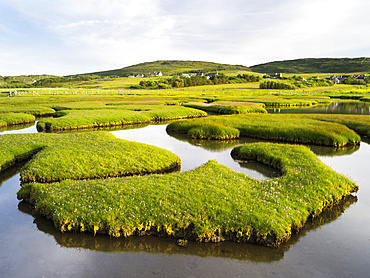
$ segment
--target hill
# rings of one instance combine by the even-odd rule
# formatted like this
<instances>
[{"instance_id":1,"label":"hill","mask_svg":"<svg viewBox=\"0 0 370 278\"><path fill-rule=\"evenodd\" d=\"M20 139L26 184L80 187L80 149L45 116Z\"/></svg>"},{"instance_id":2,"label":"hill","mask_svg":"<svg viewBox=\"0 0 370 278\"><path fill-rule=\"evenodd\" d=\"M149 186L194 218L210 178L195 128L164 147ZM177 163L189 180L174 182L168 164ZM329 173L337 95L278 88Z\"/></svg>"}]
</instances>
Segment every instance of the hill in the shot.
<instances>
[{"instance_id":1,"label":"hill","mask_svg":"<svg viewBox=\"0 0 370 278\"><path fill-rule=\"evenodd\" d=\"M215 71L234 70L238 70L251 71L248 67L240 65L234 65L215 63L211 62L193 61L169 60L161 60L153 62L147 62L118 69L106 71L99 72L89 73L88 74L103 76L110 76L114 75L122 77L126 77L130 75L134 75L143 74L147 75L154 72L162 72L162 74L167 76L185 73L196 72L208 72Z\"/></svg>"},{"instance_id":2,"label":"hill","mask_svg":"<svg viewBox=\"0 0 370 278\"><path fill-rule=\"evenodd\" d=\"M249 68L255 72L266 73L345 73L366 72L370 72L370 58L364 57L359 58L313 58L290 60L279 61L266 63L253 66Z\"/></svg>"}]
</instances>

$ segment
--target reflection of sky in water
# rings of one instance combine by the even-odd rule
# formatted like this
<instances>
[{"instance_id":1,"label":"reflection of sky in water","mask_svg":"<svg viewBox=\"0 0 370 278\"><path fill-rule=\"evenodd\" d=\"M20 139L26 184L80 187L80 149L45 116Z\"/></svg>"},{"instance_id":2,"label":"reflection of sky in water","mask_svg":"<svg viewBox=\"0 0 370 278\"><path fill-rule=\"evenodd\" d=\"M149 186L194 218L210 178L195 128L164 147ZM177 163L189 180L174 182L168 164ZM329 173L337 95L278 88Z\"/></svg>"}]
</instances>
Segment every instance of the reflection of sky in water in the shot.
<instances>
[{"instance_id":1,"label":"reflection of sky in water","mask_svg":"<svg viewBox=\"0 0 370 278\"><path fill-rule=\"evenodd\" d=\"M233 160L230 153L233 148L233 145L238 145L238 143L233 144L226 148L219 151L211 150L182 141L176 139L168 135L166 131L166 125L152 125L139 129L135 129L116 131L110 132L119 138L148 144L169 150L179 156L181 160L181 171L185 171L196 168L210 160L215 160L219 163L228 167L236 171L245 173L254 178L263 179L267 177L263 173L268 174L268 167L263 168L263 165L258 164L262 170L258 171L246 168L249 165L242 164L246 167L241 167L239 163ZM223 144L222 142L212 141L216 144Z\"/></svg>"},{"instance_id":2,"label":"reflection of sky in water","mask_svg":"<svg viewBox=\"0 0 370 278\"><path fill-rule=\"evenodd\" d=\"M328 114L343 114L366 115L370 115L370 103L361 101L334 101L329 104L318 105L310 107L305 107L283 108L276 108L266 109L270 113L293 114L311 113Z\"/></svg>"},{"instance_id":3,"label":"reflection of sky in water","mask_svg":"<svg viewBox=\"0 0 370 278\"><path fill-rule=\"evenodd\" d=\"M35 124L27 128L21 128L17 130L18 129L9 130L5 130L1 132L0 131L0 135L11 134L18 134L33 133L37 133L37 131L36 126L37 122L36 120ZM18 126L14 126L15 128Z\"/></svg>"}]
</instances>

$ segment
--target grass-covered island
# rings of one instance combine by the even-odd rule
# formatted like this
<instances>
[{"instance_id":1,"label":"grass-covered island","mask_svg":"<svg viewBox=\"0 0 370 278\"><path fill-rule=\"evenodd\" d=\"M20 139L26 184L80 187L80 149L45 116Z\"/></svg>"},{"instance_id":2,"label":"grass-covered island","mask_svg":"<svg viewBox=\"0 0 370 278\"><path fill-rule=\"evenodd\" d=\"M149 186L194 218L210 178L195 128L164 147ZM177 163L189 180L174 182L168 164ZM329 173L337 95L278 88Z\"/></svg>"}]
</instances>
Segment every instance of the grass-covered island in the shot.
<instances>
[{"instance_id":1,"label":"grass-covered island","mask_svg":"<svg viewBox=\"0 0 370 278\"><path fill-rule=\"evenodd\" d=\"M37 124L37 129L41 131L45 130L49 131L68 130L85 129L101 127L124 126L124 125L148 123L175 119L190 118L206 116L208 114L200 110L180 106L156 105L139 105L131 106L127 105L118 107L114 106L110 109L86 109L62 110L56 113L56 117L48 119L41 119Z\"/></svg>"},{"instance_id":2,"label":"grass-covered island","mask_svg":"<svg viewBox=\"0 0 370 278\"><path fill-rule=\"evenodd\" d=\"M32 158L30 162L25 166L21 173L21 179L23 183L28 182L49 182L58 181L66 179L91 179L144 174L151 173L166 172L178 168L180 164L180 158L176 155L167 150L145 144L119 139L107 132L99 131L94 132L75 133L57 134L47 134L43 133L33 134L18 134L4 135L0 136L0 170L4 170L14 165L17 161Z\"/></svg>"},{"instance_id":3,"label":"grass-covered island","mask_svg":"<svg viewBox=\"0 0 370 278\"><path fill-rule=\"evenodd\" d=\"M326 207L330 206L358 189L357 185L347 178L337 173L322 163L307 147L268 143L255 143L237 147L231 152L234 158L242 160L258 160L277 168L283 173L281 177L263 181L251 178L242 173L238 173L214 161L210 161L197 169L181 173L159 174L118 178L87 180L65 180L54 183L24 183L18 193L18 198L27 200L35 205L35 211L52 220L57 228L63 231L106 233L112 236L151 235L168 236L183 239L218 242L225 240L243 242L253 242L269 246L277 246L288 239L295 232L300 229L311 216L317 215Z\"/></svg>"},{"instance_id":4,"label":"grass-covered island","mask_svg":"<svg viewBox=\"0 0 370 278\"><path fill-rule=\"evenodd\" d=\"M288 142L321 145L340 147L347 145L354 145L360 142L360 136L343 124L325 121L328 117L322 116L317 119L308 118L315 116L304 117L300 115L287 115L271 114L251 113L247 114L220 116L217 116L199 119L174 122L168 125L167 130L169 132L185 133L193 138L206 139L216 139L220 140L236 138L241 136Z\"/></svg>"}]
</instances>

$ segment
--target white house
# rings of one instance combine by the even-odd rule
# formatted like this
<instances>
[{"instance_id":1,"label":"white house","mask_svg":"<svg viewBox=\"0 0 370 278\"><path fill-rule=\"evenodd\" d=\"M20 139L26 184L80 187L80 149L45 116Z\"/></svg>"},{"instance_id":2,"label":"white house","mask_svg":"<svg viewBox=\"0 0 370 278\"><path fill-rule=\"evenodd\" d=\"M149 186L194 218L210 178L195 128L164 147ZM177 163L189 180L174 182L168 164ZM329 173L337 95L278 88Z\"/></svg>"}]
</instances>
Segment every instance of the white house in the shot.
<instances>
[{"instance_id":1,"label":"white house","mask_svg":"<svg viewBox=\"0 0 370 278\"><path fill-rule=\"evenodd\" d=\"M155 72L153 73L149 73L150 76L155 76L155 77L164 75L160 72Z\"/></svg>"}]
</instances>

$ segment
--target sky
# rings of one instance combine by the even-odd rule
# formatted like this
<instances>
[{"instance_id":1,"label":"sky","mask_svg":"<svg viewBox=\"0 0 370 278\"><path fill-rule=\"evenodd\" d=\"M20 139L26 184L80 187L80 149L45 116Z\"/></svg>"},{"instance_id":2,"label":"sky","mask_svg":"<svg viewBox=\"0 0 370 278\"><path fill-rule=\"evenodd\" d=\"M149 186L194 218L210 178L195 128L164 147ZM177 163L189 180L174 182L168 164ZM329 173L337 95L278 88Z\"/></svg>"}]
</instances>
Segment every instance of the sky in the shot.
<instances>
[{"instance_id":1,"label":"sky","mask_svg":"<svg viewBox=\"0 0 370 278\"><path fill-rule=\"evenodd\" d=\"M370 25L370 0L312 0L308 1L294 0L223 0L187 0L183 1L167 0L112 0L108 1L84 0L0 0L0 76L42 74L69 75L116 69L140 63L161 60L183 60L204 61L249 66L274 61L304 58L313 58L370 57L370 38L368 34Z\"/></svg>"}]
</instances>

